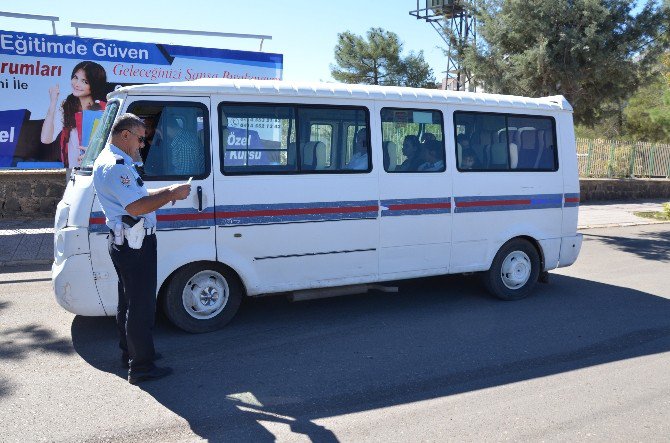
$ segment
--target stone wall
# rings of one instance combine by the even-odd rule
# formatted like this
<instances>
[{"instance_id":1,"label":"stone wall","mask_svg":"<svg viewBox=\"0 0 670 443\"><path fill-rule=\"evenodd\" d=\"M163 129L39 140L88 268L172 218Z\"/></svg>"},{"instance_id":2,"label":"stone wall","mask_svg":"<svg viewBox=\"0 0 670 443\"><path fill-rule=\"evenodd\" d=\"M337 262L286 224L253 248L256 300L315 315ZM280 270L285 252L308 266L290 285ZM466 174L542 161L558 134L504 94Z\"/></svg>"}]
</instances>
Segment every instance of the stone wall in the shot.
<instances>
[{"instance_id":1,"label":"stone wall","mask_svg":"<svg viewBox=\"0 0 670 443\"><path fill-rule=\"evenodd\" d=\"M22 171L5 170L0 172L0 218L32 217L53 218L55 214L55 209L63 194L66 184L65 174L64 170ZM664 179L580 179L580 198L581 202L592 201L653 199L670 199L670 180Z\"/></svg>"},{"instance_id":2,"label":"stone wall","mask_svg":"<svg viewBox=\"0 0 670 443\"><path fill-rule=\"evenodd\" d=\"M670 201L670 180L666 179L580 179L580 202L593 201L624 200L663 199Z\"/></svg>"},{"instance_id":3,"label":"stone wall","mask_svg":"<svg viewBox=\"0 0 670 443\"><path fill-rule=\"evenodd\" d=\"M64 170L8 170L0 172L0 218L17 218L21 217L40 218L54 218L56 207L64 192L66 185L66 179Z\"/></svg>"}]
</instances>

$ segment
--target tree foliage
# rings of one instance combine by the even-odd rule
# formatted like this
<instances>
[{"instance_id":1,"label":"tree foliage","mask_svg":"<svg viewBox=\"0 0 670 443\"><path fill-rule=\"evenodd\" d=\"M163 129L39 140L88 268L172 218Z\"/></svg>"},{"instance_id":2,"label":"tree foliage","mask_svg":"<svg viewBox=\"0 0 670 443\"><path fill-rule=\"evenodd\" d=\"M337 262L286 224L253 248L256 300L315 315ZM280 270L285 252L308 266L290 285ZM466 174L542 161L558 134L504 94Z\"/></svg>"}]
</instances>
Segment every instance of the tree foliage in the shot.
<instances>
[{"instance_id":1,"label":"tree foliage","mask_svg":"<svg viewBox=\"0 0 670 443\"><path fill-rule=\"evenodd\" d=\"M667 43L668 24L670 7L668 0L661 4L651 0L635 15L635 3L627 0L477 0L475 4L480 40L477 46L464 51L463 61L473 72L477 82L490 92L530 96L564 95L574 107L575 120L579 123L592 124L598 120L604 107L622 102L649 78L650 66L657 61L663 45Z\"/></svg>"},{"instance_id":2,"label":"tree foliage","mask_svg":"<svg viewBox=\"0 0 670 443\"><path fill-rule=\"evenodd\" d=\"M356 35L348 31L338 34L338 42L335 48L335 59L336 65L331 65L331 74L336 80L346 83L353 83L418 87L435 87L435 81L432 71L424 59L422 50L417 53L411 52L405 57L401 56L403 45L396 33L379 28L371 28L367 33L366 37Z\"/></svg>"},{"instance_id":3,"label":"tree foliage","mask_svg":"<svg viewBox=\"0 0 670 443\"><path fill-rule=\"evenodd\" d=\"M627 106L624 111L625 115L625 126L627 135L631 138L643 141L650 141L670 143L670 88L664 80L659 79L643 87L634 95L630 99Z\"/></svg>"}]
</instances>

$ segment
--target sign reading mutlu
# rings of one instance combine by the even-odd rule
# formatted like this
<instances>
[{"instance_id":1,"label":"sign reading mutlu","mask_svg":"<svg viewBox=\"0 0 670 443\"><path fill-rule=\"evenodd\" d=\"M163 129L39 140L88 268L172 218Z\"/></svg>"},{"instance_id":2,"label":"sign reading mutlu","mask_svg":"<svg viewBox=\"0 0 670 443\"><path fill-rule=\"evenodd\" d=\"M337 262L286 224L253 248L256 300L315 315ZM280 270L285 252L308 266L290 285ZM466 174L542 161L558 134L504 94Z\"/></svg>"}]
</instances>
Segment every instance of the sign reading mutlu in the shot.
<instances>
[{"instance_id":1,"label":"sign reading mutlu","mask_svg":"<svg viewBox=\"0 0 670 443\"><path fill-rule=\"evenodd\" d=\"M281 54L156 44L24 33L0 30L0 168L73 167L78 165L106 105L106 95L117 87L126 85L215 78L282 79L283 58Z\"/></svg>"}]
</instances>

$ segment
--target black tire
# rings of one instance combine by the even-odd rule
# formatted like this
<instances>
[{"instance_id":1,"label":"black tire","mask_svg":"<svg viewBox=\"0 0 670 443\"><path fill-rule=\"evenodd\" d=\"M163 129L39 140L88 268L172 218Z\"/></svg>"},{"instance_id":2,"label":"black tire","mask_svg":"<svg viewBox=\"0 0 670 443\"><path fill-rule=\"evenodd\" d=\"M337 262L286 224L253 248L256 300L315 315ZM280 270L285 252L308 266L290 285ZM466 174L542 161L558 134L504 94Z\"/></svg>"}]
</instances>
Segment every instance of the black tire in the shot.
<instances>
[{"instance_id":1,"label":"black tire","mask_svg":"<svg viewBox=\"0 0 670 443\"><path fill-rule=\"evenodd\" d=\"M506 301L523 299L530 294L538 279L541 264L538 252L534 246L527 240L517 238L509 241L502 246L496 255L489 270L484 273L484 282L489 292L499 298ZM509 271L511 266L516 272L508 272L503 276L504 261L509 258L505 269ZM528 271L530 266L529 278L523 283L524 277Z\"/></svg>"},{"instance_id":2,"label":"black tire","mask_svg":"<svg viewBox=\"0 0 670 443\"><path fill-rule=\"evenodd\" d=\"M176 272L171 278L166 290L163 305L164 313L173 324L184 331L192 333L202 333L215 331L221 328L231 321L238 309L244 292L242 284L236 274L225 266L213 263L194 263L185 266ZM198 312L196 308L213 309L213 312L203 311ZM191 306L190 313L185 305ZM185 292L188 285L190 292ZM188 302L184 302L184 294L186 298ZM201 295L196 298L195 294Z\"/></svg>"}]
</instances>

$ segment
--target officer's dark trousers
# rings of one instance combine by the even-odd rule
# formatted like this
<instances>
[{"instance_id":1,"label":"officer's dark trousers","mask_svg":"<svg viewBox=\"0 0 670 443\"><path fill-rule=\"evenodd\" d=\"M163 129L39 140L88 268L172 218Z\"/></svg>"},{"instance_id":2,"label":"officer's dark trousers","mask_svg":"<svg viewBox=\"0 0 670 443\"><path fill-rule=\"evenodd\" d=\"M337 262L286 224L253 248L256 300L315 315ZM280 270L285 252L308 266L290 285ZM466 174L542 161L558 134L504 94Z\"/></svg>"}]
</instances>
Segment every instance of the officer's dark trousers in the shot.
<instances>
[{"instance_id":1,"label":"officer's dark trousers","mask_svg":"<svg viewBox=\"0 0 670 443\"><path fill-rule=\"evenodd\" d=\"M118 291L118 304L116 320L120 336L120 347L124 356L128 356L130 364L130 373L139 373L151 370L154 366L153 361L155 352L152 333L155 319L157 266L156 235L145 236L141 249L131 249L124 238L124 245L115 245L113 239L113 234L110 234L109 250L111 258L119 278Z\"/></svg>"}]
</instances>

